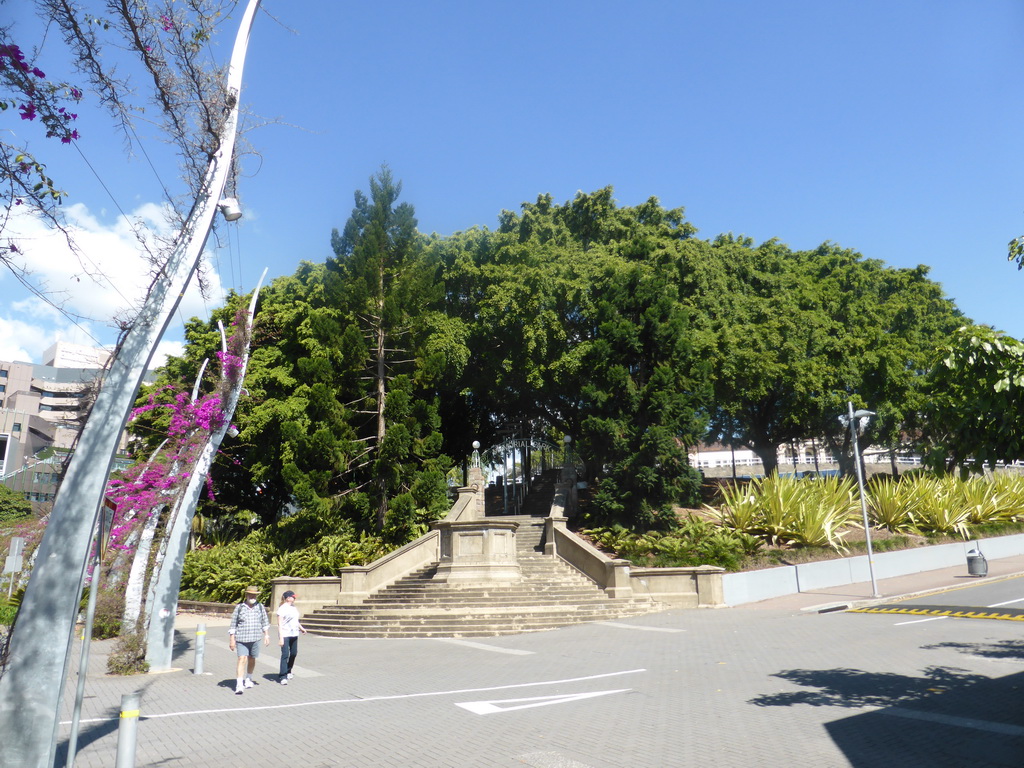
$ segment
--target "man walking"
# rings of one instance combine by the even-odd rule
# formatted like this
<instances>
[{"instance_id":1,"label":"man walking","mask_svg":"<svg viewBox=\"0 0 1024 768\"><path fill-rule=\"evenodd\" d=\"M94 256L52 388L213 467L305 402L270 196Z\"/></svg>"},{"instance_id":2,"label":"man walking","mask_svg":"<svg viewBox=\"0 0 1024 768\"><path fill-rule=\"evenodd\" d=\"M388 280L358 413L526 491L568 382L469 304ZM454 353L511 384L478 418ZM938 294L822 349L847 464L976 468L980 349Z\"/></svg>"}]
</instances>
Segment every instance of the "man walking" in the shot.
<instances>
[{"instance_id":1,"label":"man walking","mask_svg":"<svg viewBox=\"0 0 1024 768\"><path fill-rule=\"evenodd\" d=\"M238 654L235 694L241 695L245 688L252 688L254 684L252 677L259 651L259 642L261 635L265 646L270 644L269 628L270 624L266 608L258 601L259 589L253 585L245 590L244 601L235 607L229 627L229 648Z\"/></svg>"}]
</instances>

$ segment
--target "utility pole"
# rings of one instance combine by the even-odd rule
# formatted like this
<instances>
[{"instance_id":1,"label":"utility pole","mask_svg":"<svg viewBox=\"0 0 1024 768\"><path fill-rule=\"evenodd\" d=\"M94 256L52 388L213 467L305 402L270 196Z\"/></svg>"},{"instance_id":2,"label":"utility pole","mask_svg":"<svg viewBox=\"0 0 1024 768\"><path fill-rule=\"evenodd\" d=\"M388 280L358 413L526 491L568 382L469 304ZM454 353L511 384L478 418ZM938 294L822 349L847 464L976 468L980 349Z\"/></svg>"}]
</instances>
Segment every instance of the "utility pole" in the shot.
<instances>
[{"instance_id":1,"label":"utility pole","mask_svg":"<svg viewBox=\"0 0 1024 768\"><path fill-rule=\"evenodd\" d=\"M10 640L8 655L0 682L0 731L3 735L3 764L28 768L51 768L54 758L64 682L66 678L78 607L97 519L103 507L106 484L117 453L118 442L147 369L204 249L231 167L237 127L242 71L251 26L261 0L249 0L236 38L227 77L225 121L220 133L219 149L211 159L195 203L179 233L171 255L158 276L137 319L114 358L58 492Z\"/></svg>"}]
</instances>

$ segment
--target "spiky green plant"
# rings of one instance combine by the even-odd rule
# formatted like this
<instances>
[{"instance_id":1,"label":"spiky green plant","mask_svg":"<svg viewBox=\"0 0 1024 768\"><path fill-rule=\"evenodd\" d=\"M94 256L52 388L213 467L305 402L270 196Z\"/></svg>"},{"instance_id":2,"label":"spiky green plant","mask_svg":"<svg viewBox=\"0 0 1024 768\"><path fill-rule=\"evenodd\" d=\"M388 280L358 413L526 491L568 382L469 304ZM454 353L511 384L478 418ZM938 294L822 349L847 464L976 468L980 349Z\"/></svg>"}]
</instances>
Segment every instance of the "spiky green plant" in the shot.
<instances>
[{"instance_id":1,"label":"spiky green plant","mask_svg":"<svg viewBox=\"0 0 1024 768\"><path fill-rule=\"evenodd\" d=\"M971 510L962 502L955 490L956 479L951 477L939 478L923 476L916 478L910 489L916 506L918 525L922 533L931 534L957 535L964 539L970 538L968 523Z\"/></svg>"},{"instance_id":2,"label":"spiky green plant","mask_svg":"<svg viewBox=\"0 0 1024 768\"><path fill-rule=\"evenodd\" d=\"M967 512L967 522L971 525L978 525L997 522L1006 522L1005 509L1001 496L990 477L974 476L954 486L953 497L956 503L960 504Z\"/></svg>"},{"instance_id":3,"label":"spiky green plant","mask_svg":"<svg viewBox=\"0 0 1024 768\"><path fill-rule=\"evenodd\" d=\"M914 481L910 479L897 481L890 477L874 478L868 483L867 494L870 518L878 526L895 533L918 533L913 496L909 491Z\"/></svg>"},{"instance_id":4,"label":"spiky green plant","mask_svg":"<svg viewBox=\"0 0 1024 768\"><path fill-rule=\"evenodd\" d=\"M1024 521L1024 475L1014 471L1004 471L991 475L991 481L1001 500L1005 519L1013 521Z\"/></svg>"},{"instance_id":5,"label":"spiky green plant","mask_svg":"<svg viewBox=\"0 0 1024 768\"><path fill-rule=\"evenodd\" d=\"M757 480L747 483L723 484L720 488L723 503L717 508L705 504L704 508L713 515L721 525L735 531L756 535L760 534L760 520L759 507L756 494Z\"/></svg>"},{"instance_id":6,"label":"spiky green plant","mask_svg":"<svg viewBox=\"0 0 1024 768\"><path fill-rule=\"evenodd\" d=\"M797 498L800 502L795 509L796 515L792 522L792 540L804 546L829 546L840 551L847 549L843 541L850 526L856 522L860 506L851 480L829 477L811 481L790 479L798 488Z\"/></svg>"}]
</instances>

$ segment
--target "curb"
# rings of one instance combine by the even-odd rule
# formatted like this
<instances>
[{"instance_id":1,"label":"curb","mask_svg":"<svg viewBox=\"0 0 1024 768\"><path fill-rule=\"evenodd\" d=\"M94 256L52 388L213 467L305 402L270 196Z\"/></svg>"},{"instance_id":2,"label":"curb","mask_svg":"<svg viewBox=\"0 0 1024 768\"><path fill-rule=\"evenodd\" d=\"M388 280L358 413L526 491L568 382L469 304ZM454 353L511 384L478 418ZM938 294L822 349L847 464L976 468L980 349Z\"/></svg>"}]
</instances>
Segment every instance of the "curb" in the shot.
<instances>
[{"instance_id":1,"label":"curb","mask_svg":"<svg viewBox=\"0 0 1024 768\"><path fill-rule=\"evenodd\" d=\"M857 600L821 604L800 609L804 613L828 613L904 601L909 599L959 590L974 586L982 580L993 583L1016 578L1024 577L1024 572L988 577L975 577L978 579L968 584L960 584L931 588L902 594Z\"/></svg>"}]
</instances>

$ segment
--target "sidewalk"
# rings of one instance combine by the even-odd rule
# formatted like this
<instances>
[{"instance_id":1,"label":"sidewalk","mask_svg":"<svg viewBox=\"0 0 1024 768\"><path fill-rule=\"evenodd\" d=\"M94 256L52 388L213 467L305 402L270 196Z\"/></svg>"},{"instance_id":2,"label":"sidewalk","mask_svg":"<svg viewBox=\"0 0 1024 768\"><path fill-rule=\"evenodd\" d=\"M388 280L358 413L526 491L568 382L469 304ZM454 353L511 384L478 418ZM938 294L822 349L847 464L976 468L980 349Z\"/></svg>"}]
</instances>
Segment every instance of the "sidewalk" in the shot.
<instances>
[{"instance_id":1,"label":"sidewalk","mask_svg":"<svg viewBox=\"0 0 1024 768\"><path fill-rule=\"evenodd\" d=\"M779 597L734 607L729 610L759 609L790 610L817 612L864 606L975 585L980 581L994 581L1024 576L1024 555L988 561L988 575L984 577L970 576L966 565L916 573L876 581L879 597L872 596L872 586L870 581L851 584Z\"/></svg>"}]
</instances>

